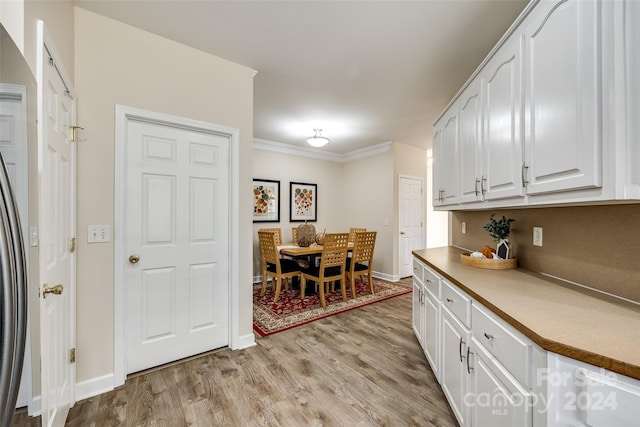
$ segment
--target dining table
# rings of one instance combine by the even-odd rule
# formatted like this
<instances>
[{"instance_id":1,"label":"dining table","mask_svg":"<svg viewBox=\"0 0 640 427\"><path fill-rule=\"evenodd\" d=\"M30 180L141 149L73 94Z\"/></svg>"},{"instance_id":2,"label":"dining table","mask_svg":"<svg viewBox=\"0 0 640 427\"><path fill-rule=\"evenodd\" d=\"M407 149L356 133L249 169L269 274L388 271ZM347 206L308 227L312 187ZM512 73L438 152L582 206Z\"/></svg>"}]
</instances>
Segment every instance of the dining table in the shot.
<instances>
[{"instance_id":1,"label":"dining table","mask_svg":"<svg viewBox=\"0 0 640 427\"><path fill-rule=\"evenodd\" d=\"M292 242L288 243L277 246L278 251L282 257L282 255L295 258L305 257L309 257L309 265L316 265L316 258L322 255L323 246L315 243L306 247L302 247ZM318 293L314 282L308 281L305 290L305 295L314 295ZM295 276L292 280L292 285L294 289L299 285L298 279ZM347 248L349 252L354 249L354 242L349 242Z\"/></svg>"},{"instance_id":2,"label":"dining table","mask_svg":"<svg viewBox=\"0 0 640 427\"><path fill-rule=\"evenodd\" d=\"M310 256L318 256L322 254L323 245L313 244L306 247L302 247L293 243L286 243L288 244L278 245L278 250L280 254L293 257ZM354 246L354 242L348 242L348 250L353 250Z\"/></svg>"}]
</instances>

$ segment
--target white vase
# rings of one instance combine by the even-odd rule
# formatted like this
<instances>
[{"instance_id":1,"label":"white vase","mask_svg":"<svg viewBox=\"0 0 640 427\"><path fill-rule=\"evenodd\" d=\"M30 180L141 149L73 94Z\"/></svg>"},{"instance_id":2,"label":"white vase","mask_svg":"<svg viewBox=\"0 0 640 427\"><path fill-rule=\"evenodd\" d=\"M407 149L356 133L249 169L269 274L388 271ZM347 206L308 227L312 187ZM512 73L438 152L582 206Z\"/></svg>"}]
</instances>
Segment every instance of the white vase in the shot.
<instances>
[{"instance_id":1,"label":"white vase","mask_svg":"<svg viewBox=\"0 0 640 427\"><path fill-rule=\"evenodd\" d=\"M509 243L508 239L500 239L496 249L496 254L499 258L500 259L508 259L510 250Z\"/></svg>"}]
</instances>

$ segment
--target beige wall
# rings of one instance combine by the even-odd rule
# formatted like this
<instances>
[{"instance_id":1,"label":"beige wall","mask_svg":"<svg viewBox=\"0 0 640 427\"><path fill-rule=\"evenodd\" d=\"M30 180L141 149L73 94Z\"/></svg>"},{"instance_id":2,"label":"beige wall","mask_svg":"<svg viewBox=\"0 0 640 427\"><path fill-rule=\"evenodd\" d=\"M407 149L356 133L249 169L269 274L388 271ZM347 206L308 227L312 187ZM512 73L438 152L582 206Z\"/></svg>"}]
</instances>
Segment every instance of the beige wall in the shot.
<instances>
[{"instance_id":1,"label":"beige wall","mask_svg":"<svg viewBox=\"0 0 640 427\"><path fill-rule=\"evenodd\" d=\"M340 184L342 203L337 210L341 212L341 219L342 229L346 231L351 227L364 227L372 231L378 231L374 253L373 270L391 277L398 273L395 264L397 246L395 242L397 234L395 224L394 204L393 200L397 198L394 183L393 158L394 154L392 149L384 153L344 163L343 180Z\"/></svg>"},{"instance_id":2,"label":"beige wall","mask_svg":"<svg viewBox=\"0 0 640 427\"><path fill-rule=\"evenodd\" d=\"M240 189L242 195L240 205L240 254L251 254L251 203L250 192L252 168L253 71L244 67L81 9L75 8L75 84L78 97L78 123L86 129L81 132L78 148L78 243L77 300L77 382L113 373L114 330L113 307L114 277L113 243L87 245L87 225L92 224L106 224L114 226L114 111L117 104L149 110L240 129ZM252 333L251 271L242 268L239 272L240 290L240 337Z\"/></svg>"},{"instance_id":3,"label":"beige wall","mask_svg":"<svg viewBox=\"0 0 640 427\"><path fill-rule=\"evenodd\" d=\"M640 245L640 204L597 206L454 212L452 224L453 244L468 249L476 250L486 245L496 246L489 235L482 227L489 219L491 213L515 219L512 228L511 241L520 266L578 283L635 301L640 303L640 264L638 256ZM543 227L543 247L532 246L532 230L534 226ZM461 222L467 222L467 234L461 234Z\"/></svg>"},{"instance_id":4,"label":"beige wall","mask_svg":"<svg viewBox=\"0 0 640 427\"><path fill-rule=\"evenodd\" d=\"M317 232L346 232L351 227L361 226L378 232L374 261L374 271L390 275L393 273L392 256L392 229L393 207L391 202L393 195L393 164L391 151L365 158L343 163L279 153L256 149L253 156L254 178L280 180L281 201L280 223L254 223L253 228L254 255L253 270L254 277L260 275L260 261L257 229L264 227L282 227L283 239L288 242L291 238L291 229L301 223L289 223L289 182L314 183L318 185L318 221L313 224ZM389 218L389 226L384 226L384 218Z\"/></svg>"}]
</instances>

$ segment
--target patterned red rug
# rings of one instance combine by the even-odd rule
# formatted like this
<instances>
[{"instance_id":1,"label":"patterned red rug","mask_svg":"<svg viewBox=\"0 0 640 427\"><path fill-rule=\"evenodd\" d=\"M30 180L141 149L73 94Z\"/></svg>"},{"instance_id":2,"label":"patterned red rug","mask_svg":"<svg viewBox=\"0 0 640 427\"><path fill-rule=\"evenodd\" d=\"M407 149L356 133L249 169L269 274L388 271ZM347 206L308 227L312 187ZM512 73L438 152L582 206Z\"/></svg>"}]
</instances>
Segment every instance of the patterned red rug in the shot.
<instances>
[{"instance_id":1,"label":"patterned red rug","mask_svg":"<svg viewBox=\"0 0 640 427\"><path fill-rule=\"evenodd\" d=\"M260 297L261 283L253 284L253 322L254 330L261 336L266 336L334 315L340 313L411 292L412 288L410 284L386 281L381 279L373 278L375 294L371 294L367 284L358 279L356 283L356 299L350 299L351 292L349 287L347 292L348 298L347 302L343 301L339 285L336 285L336 291L325 295L327 306L326 310L322 309L318 295L306 295L304 300L301 300L299 290L282 290L278 303L273 303L274 294L269 283L264 297Z\"/></svg>"}]
</instances>

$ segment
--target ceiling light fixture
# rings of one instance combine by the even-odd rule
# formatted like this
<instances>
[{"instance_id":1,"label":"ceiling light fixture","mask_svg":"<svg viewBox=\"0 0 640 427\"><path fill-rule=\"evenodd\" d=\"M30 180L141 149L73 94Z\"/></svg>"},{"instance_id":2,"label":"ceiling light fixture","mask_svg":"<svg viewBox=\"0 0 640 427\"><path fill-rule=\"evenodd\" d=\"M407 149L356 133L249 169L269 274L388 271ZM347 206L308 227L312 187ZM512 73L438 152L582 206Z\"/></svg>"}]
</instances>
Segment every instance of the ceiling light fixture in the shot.
<instances>
[{"instance_id":1,"label":"ceiling light fixture","mask_svg":"<svg viewBox=\"0 0 640 427\"><path fill-rule=\"evenodd\" d=\"M320 147L324 146L330 142L328 138L321 136L322 129L314 129L315 135L306 139L307 143L314 147Z\"/></svg>"}]
</instances>

